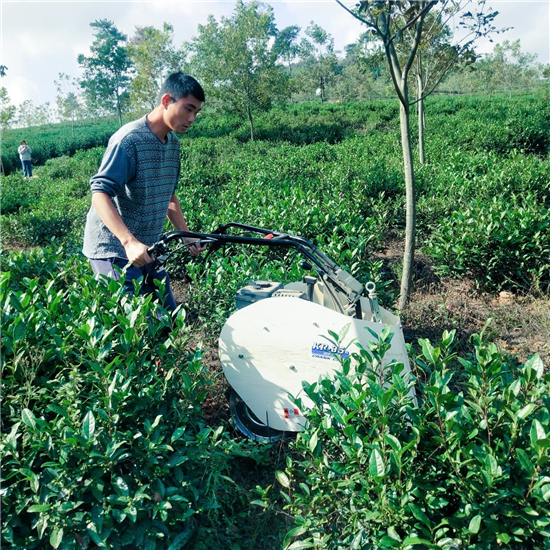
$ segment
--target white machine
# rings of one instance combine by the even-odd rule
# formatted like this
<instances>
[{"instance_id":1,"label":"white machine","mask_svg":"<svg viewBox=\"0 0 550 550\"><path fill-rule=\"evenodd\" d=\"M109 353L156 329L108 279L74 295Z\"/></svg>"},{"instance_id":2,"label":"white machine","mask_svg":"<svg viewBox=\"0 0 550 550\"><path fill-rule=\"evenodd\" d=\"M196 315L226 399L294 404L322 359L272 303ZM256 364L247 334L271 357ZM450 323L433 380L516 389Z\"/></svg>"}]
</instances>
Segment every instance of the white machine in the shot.
<instances>
[{"instance_id":1,"label":"white machine","mask_svg":"<svg viewBox=\"0 0 550 550\"><path fill-rule=\"evenodd\" d=\"M178 231L167 234L149 250L157 257L157 263L163 264L171 253L166 246L172 240L193 237L210 244L211 252L228 243L294 248L306 258L300 266L308 272L315 271L317 276L305 275L302 281L286 284L269 281L257 281L239 290L236 296L237 311L229 317L222 329L219 340L219 355L224 373L231 387L230 408L234 422L243 434L257 440L277 441L283 434L302 431L306 423L303 413L295 404L294 398L300 398L304 408L311 402L303 390L302 382L315 383L322 376L331 376L339 368L342 359L351 358L357 343L366 349L388 325L392 334L391 347L384 357L383 367L391 363L404 364L403 375L411 374L400 319L378 304L374 283L368 282L365 287L310 242L301 237L231 222L210 235ZM344 335L337 346L328 339L330 332ZM240 234L227 234L229 229Z\"/></svg>"}]
</instances>

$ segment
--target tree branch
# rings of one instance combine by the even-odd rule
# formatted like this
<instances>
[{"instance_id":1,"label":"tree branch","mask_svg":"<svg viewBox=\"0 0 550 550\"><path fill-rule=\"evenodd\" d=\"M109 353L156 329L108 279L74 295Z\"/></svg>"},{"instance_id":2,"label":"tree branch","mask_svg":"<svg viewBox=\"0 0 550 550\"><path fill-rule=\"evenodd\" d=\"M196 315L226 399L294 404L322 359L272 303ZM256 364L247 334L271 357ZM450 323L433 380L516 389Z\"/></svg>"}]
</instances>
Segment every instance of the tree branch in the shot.
<instances>
[{"instance_id":1,"label":"tree branch","mask_svg":"<svg viewBox=\"0 0 550 550\"><path fill-rule=\"evenodd\" d=\"M349 13L355 18L369 27L377 31L378 32L379 30L376 25L362 18L343 4L340 0L335 0L341 7Z\"/></svg>"},{"instance_id":2,"label":"tree branch","mask_svg":"<svg viewBox=\"0 0 550 550\"><path fill-rule=\"evenodd\" d=\"M411 50L409 56L405 65L403 69L403 78L407 78L411 67L415 57L417 51L421 41L422 36L423 18L433 6L437 2L431 2L421 11L424 15L420 18L416 27L415 36Z\"/></svg>"},{"instance_id":3,"label":"tree branch","mask_svg":"<svg viewBox=\"0 0 550 550\"><path fill-rule=\"evenodd\" d=\"M437 0L432 0L410 21L402 28L397 31L389 40L389 43L393 42L397 37L397 36L405 31L410 27L421 17L422 17L430 11L432 7L437 4Z\"/></svg>"}]
</instances>

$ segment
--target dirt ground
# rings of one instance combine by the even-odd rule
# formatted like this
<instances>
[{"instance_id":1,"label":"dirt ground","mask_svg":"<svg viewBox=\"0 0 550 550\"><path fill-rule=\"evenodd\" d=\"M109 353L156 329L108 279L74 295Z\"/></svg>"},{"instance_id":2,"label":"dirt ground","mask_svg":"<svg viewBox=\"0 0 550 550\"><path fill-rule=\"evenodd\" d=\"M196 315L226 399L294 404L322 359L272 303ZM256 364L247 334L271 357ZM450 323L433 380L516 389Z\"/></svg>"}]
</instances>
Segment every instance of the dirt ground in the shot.
<instances>
[{"instance_id":1,"label":"dirt ground","mask_svg":"<svg viewBox=\"0 0 550 550\"><path fill-rule=\"evenodd\" d=\"M521 295L506 291L495 294L484 292L476 288L474 280L464 279L440 279L433 271L430 259L417 251L415 257L413 293L407 308L401 316L406 341L414 344L420 338L427 338L434 342L439 340L444 330L456 330L460 345L459 351L467 352L471 349L468 342L470 336L483 330L486 325L485 334L497 345L500 350L507 351L517 357L518 361L523 362L535 353L539 353L546 366L550 367L550 299L535 293ZM395 274L397 265L402 262L402 248L397 243L385 249L379 256L388 272Z\"/></svg>"}]
</instances>

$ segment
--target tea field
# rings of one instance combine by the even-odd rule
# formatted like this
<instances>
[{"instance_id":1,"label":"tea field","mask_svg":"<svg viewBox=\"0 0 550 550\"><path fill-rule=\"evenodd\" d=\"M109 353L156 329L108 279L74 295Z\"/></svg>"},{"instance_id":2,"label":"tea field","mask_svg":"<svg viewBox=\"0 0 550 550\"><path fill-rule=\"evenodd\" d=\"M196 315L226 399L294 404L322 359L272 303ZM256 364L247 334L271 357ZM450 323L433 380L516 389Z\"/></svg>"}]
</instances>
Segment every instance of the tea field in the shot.
<instances>
[{"instance_id":1,"label":"tea field","mask_svg":"<svg viewBox=\"0 0 550 550\"><path fill-rule=\"evenodd\" d=\"M167 321L151 322L160 306L146 299L124 295L119 284L95 282L79 250L90 198L88 184L105 150L89 140L76 150L63 127L49 146L45 137L36 147L47 152L33 179L24 180L17 169L2 177L2 331L3 395L2 406L3 510L2 545L18 548L206 549L345 548L550 548L550 376L544 362L548 356L550 273L550 104L542 96L433 98L427 103L426 164L416 164L418 247L415 296L403 318L415 372L418 404L411 402L397 368L382 385L363 356L358 373L351 375L344 361L342 373L305 389L316 405L308 414L310 427L295 440L274 446L242 439L223 414L224 384L211 351L222 324L234 308L234 292L254 279L290 281L303 277L296 257L233 247L193 261L181 254L168 266L185 309L168 339L163 329ZM229 116L205 115L182 140L180 200L191 229L207 232L230 220L301 235L315 243L361 281L375 280L384 306L393 307L398 289L404 222L404 190L397 107L393 101L367 103L291 105L274 109L257 120L257 141L249 142L246 124ZM535 335L519 353L502 348L500 329L528 325ZM418 299L455 286L453 303ZM510 295L517 309L504 320L498 299Z\"/></svg>"}]
</instances>

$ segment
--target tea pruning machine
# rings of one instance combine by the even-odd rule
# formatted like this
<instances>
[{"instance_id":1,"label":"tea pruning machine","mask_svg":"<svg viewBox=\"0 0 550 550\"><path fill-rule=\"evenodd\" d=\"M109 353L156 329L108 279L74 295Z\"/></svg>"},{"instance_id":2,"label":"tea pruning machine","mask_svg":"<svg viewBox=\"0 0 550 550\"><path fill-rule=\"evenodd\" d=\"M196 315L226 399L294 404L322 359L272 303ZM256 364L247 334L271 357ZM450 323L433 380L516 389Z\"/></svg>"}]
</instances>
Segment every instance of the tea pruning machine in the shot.
<instances>
[{"instance_id":1,"label":"tea pruning machine","mask_svg":"<svg viewBox=\"0 0 550 550\"><path fill-rule=\"evenodd\" d=\"M403 363L405 375L411 373L399 318L379 305L374 282L369 282L364 286L311 243L302 237L237 223L228 223L210 234L181 231L166 233L149 250L158 265L163 265L171 254L186 244L174 249L168 246L172 241L195 239L209 246L209 254L227 244L235 244L297 250L304 259L299 266L307 272L302 280L287 284L271 281L255 281L236 292L236 311L226 320L219 338L219 355L223 371L230 386L230 408L232 417L239 430L248 437L258 440L276 441L286 432L300 432L306 427L303 411L297 408L292 397L299 398L305 406L312 403L303 390L302 382L314 383L323 375L331 375L339 366L340 360L350 356L351 345L356 342L366 349L387 326L392 334L391 346L385 355L383 366L392 362ZM346 335L336 344L326 337L331 333Z\"/></svg>"}]
</instances>

